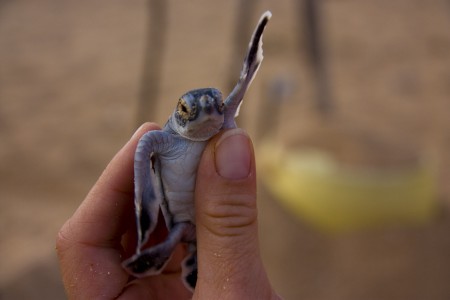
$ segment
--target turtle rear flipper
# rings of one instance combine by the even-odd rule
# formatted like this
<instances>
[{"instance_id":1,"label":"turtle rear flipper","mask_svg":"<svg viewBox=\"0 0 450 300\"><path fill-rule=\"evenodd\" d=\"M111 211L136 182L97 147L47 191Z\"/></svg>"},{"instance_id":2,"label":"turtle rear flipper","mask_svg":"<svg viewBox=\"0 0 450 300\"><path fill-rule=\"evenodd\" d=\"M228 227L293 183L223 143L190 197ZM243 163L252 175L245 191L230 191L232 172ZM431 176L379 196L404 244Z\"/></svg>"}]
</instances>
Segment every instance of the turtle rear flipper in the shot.
<instances>
[{"instance_id":1,"label":"turtle rear flipper","mask_svg":"<svg viewBox=\"0 0 450 300\"><path fill-rule=\"evenodd\" d=\"M176 223L170 231L165 241L143 251L140 251L122 263L122 266L132 275L138 278L140 278L161 273L172 255L177 244L184 241L190 241L186 239L192 239L193 233L195 230L195 225L187 222Z\"/></svg>"},{"instance_id":2,"label":"turtle rear flipper","mask_svg":"<svg viewBox=\"0 0 450 300\"><path fill-rule=\"evenodd\" d=\"M183 282L187 288L193 291L195 288L197 280L197 275L198 271L197 266L197 254L196 245L194 244L190 244L189 247L189 254L185 259L182 264L182 278Z\"/></svg>"},{"instance_id":3,"label":"turtle rear flipper","mask_svg":"<svg viewBox=\"0 0 450 300\"><path fill-rule=\"evenodd\" d=\"M163 243L154 247L148 249L140 253L136 254L127 260L123 262L123 266L128 272L134 276L139 278L144 277L150 275L155 275L161 273L168 261L172 254L171 249L168 249Z\"/></svg>"}]
</instances>

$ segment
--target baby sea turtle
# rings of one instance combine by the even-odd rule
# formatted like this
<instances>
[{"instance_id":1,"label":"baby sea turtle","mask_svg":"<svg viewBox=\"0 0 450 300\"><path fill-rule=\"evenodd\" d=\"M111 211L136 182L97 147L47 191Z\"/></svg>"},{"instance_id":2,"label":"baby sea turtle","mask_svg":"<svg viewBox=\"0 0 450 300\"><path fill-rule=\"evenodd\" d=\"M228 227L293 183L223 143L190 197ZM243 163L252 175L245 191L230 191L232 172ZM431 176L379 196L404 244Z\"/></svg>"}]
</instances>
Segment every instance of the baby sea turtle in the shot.
<instances>
[{"instance_id":1,"label":"baby sea turtle","mask_svg":"<svg viewBox=\"0 0 450 300\"><path fill-rule=\"evenodd\" d=\"M123 267L132 275L139 278L160 273L168 262L176 245L180 242L187 243L189 254L182 263L182 278L187 288L194 290L197 278L196 231L195 223L194 196L195 181L198 163L208 140L223 129L236 128L235 118L238 114L241 102L262 61L262 34L267 23L272 16L269 10L262 15L252 36L239 80L230 95L223 102L221 92L213 87L193 90L186 93L179 99L177 106L162 130L150 131L143 135L138 144L135 154L134 168L135 182L135 209L137 221L138 237L136 253L123 262ZM166 240L145 250L146 244L156 225L160 208L169 232Z\"/></svg>"}]
</instances>

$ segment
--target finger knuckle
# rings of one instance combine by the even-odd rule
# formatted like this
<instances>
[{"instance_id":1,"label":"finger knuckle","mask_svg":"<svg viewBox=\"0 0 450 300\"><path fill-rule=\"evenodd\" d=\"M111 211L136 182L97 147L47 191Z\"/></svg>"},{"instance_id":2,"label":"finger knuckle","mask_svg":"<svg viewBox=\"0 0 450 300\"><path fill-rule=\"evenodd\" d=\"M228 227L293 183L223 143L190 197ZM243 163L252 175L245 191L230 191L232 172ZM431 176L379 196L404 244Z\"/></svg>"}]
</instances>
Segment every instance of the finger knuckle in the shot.
<instances>
[{"instance_id":1,"label":"finger knuckle","mask_svg":"<svg viewBox=\"0 0 450 300\"><path fill-rule=\"evenodd\" d=\"M255 197L252 195L241 195L230 198L226 196L226 198L218 196L219 199L210 199L204 209L204 222L208 227L209 230L214 232L214 234L221 236L230 236L241 235L249 227L257 222L257 211Z\"/></svg>"}]
</instances>

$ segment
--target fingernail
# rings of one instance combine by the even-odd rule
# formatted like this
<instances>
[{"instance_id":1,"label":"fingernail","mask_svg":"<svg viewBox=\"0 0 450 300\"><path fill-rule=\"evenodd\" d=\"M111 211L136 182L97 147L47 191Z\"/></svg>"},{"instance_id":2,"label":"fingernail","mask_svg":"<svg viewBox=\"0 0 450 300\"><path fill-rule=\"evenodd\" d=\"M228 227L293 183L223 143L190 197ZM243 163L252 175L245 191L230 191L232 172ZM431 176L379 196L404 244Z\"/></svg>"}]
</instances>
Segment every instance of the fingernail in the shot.
<instances>
[{"instance_id":1,"label":"fingernail","mask_svg":"<svg viewBox=\"0 0 450 300\"><path fill-rule=\"evenodd\" d=\"M251 143L247 134L241 129L237 128L225 132L216 144L215 149L215 159L217 172L224 178L234 180L243 179L249 176L251 161Z\"/></svg>"},{"instance_id":2,"label":"fingernail","mask_svg":"<svg viewBox=\"0 0 450 300\"><path fill-rule=\"evenodd\" d=\"M131 138L132 139L136 137L141 130L146 124L145 123L141 125L133 134Z\"/></svg>"}]
</instances>

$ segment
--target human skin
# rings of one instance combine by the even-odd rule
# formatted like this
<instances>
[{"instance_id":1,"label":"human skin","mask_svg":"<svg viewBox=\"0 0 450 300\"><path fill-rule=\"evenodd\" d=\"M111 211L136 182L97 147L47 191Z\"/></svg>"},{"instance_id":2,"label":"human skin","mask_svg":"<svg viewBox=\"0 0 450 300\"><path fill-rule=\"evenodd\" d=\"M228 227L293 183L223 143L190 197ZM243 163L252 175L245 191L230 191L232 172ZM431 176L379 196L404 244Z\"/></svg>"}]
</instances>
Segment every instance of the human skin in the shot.
<instances>
[{"instance_id":1,"label":"human skin","mask_svg":"<svg viewBox=\"0 0 450 300\"><path fill-rule=\"evenodd\" d=\"M204 151L199 164L195 194L198 258L198 276L197 285L193 295L182 285L180 264L184 257L186 249L183 245L179 245L166 268L161 274L140 279L133 279L121 266L121 262L135 251L136 231L133 196L133 168L134 154L139 138L147 131L160 129L159 125L152 123L146 123L140 127L132 137L111 161L79 207L61 228L57 237L56 246L63 282L69 299L270 299L278 299L268 279L260 257L257 226L256 189L256 175L254 154L251 141L243 129L233 129L220 133L210 140ZM156 229L152 236L151 244L163 240L166 230L161 217Z\"/></svg>"}]
</instances>

